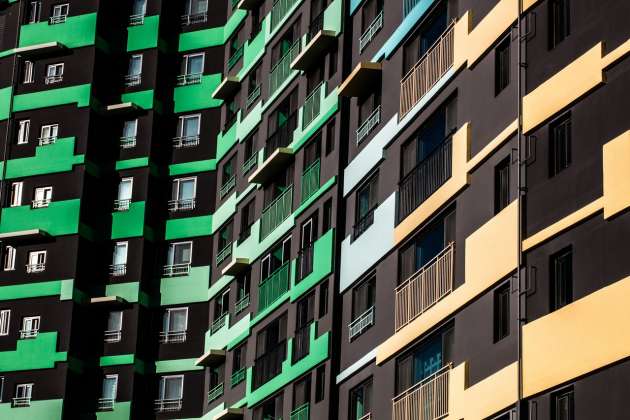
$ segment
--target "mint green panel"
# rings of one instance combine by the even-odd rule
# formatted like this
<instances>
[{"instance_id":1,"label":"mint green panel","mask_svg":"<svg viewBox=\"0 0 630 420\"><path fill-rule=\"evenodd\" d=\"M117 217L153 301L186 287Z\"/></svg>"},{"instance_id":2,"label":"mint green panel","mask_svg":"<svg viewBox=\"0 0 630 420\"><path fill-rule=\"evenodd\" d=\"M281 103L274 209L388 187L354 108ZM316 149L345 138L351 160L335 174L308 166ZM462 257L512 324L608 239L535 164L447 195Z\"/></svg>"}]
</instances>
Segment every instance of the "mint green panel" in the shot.
<instances>
[{"instance_id":1,"label":"mint green panel","mask_svg":"<svg viewBox=\"0 0 630 420\"><path fill-rule=\"evenodd\" d=\"M91 84L89 84L54 89L50 89L43 91L25 94L15 95L13 105L13 111L16 112L76 103L78 107L85 107L90 105L91 91Z\"/></svg>"},{"instance_id":2,"label":"mint green panel","mask_svg":"<svg viewBox=\"0 0 630 420\"><path fill-rule=\"evenodd\" d=\"M144 17L144 23L141 25L135 25L127 28L128 37L127 40L127 51L129 52L152 48L156 48L158 45L159 19L159 15Z\"/></svg>"},{"instance_id":3,"label":"mint green panel","mask_svg":"<svg viewBox=\"0 0 630 420\"><path fill-rule=\"evenodd\" d=\"M216 74L206 75L202 76L201 83L191 85L176 87L174 91L174 100L175 104L174 111L176 113L186 112L208 108L213 108L221 106L223 101L212 98L211 94L221 82L222 76L219 72Z\"/></svg>"},{"instance_id":4,"label":"mint green panel","mask_svg":"<svg viewBox=\"0 0 630 420\"><path fill-rule=\"evenodd\" d=\"M0 220L0 233L4 233L36 229L41 229L54 236L73 234L78 234L80 206L80 199L74 199L62 201L52 201L48 207L32 209L30 205L4 208Z\"/></svg>"},{"instance_id":5,"label":"mint green panel","mask_svg":"<svg viewBox=\"0 0 630 420\"><path fill-rule=\"evenodd\" d=\"M10 113L11 101L12 89L11 87L8 87L0 89L0 120L4 120L9 118Z\"/></svg>"},{"instance_id":6,"label":"mint green panel","mask_svg":"<svg viewBox=\"0 0 630 420\"><path fill-rule=\"evenodd\" d=\"M111 239L114 239L143 236L144 232L144 219L146 202L142 201L142 202L131 202L127 211L112 212L112 224Z\"/></svg>"},{"instance_id":7,"label":"mint green panel","mask_svg":"<svg viewBox=\"0 0 630 420\"><path fill-rule=\"evenodd\" d=\"M195 365L197 358L192 358L188 359L161 360L155 362L155 372L159 374L162 373L180 372L189 371L203 370L205 367Z\"/></svg>"},{"instance_id":8,"label":"mint green panel","mask_svg":"<svg viewBox=\"0 0 630 420\"><path fill-rule=\"evenodd\" d=\"M82 164L85 162L84 155L75 155L75 137L69 137L67 138L59 138L53 144L35 147L35 157L30 157L14 159L8 161L6 171L6 179L11 179L46 174L71 171L74 165Z\"/></svg>"},{"instance_id":9,"label":"mint green panel","mask_svg":"<svg viewBox=\"0 0 630 420\"><path fill-rule=\"evenodd\" d=\"M324 12L324 21L323 26L324 30L328 30L332 31L337 35L341 32L342 26L342 17L343 13L342 8L342 0L334 0L326 9Z\"/></svg>"},{"instance_id":10,"label":"mint green panel","mask_svg":"<svg viewBox=\"0 0 630 420\"><path fill-rule=\"evenodd\" d=\"M118 296L124 299L128 302L133 303L139 303L147 307L149 303L149 296L144 292L140 290L140 282L128 282L126 283L122 283L110 284L106 285L105 292L105 296Z\"/></svg>"},{"instance_id":11,"label":"mint green panel","mask_svg":"<svg viewBox=\"0 0 630 420\"><path fill-rule=\"evenodd\" d=\"M120 96L122 103L131 102L145 110L149 110L154 108L155 104L154 99L154 90L146 90L144 91L126 93Z\"/></svg>"},{"instance_id":12,"label":"mint green panel","mask_svg":"<svg viewBox=\"0 0 630 420\"><path fill-rule=\"evenodd\" d=\"M335 87L328 96L325 96L326 90L326 83L324 83L321 88L320 97L320 112L318 116L306 126L304 128L302 118L304 107L300 108L298 116L300 122L293 134L293 140L290 146L294 152L298 150L327 122L329 118L337 112L339 102L337 90Z\"/></svg>"},{"instance_id":13,"label":"mint green panel","mask_svg":"<svg viewBox=\"0 0 630 420\"><path fill-rule=\"evenodd\" d=\"M138 168L145 167L149 166L149 157L144 157L142 158L137 158L119 161L116 162L115 167L116 170L121 170Z\"/></svg>"},{"instance_id":14,"label":"mint green panel","mask_svg":"<svg viewBox=\"0 0 630 420\"><path fill-rule=\"evenodd\" d=\"M162 278L160 284L160 304L163 306L185 303L204 302L208 300L207 298L210 279L210 266L203 266L199 267L191 267L189 275L172 277Z\"/></svg>"},{"instance_id":15,"label":"mint green panel","mask_svg":"<svg viewBox=\"0 0 630 420\"><path fill-rule=\"evenodd\" d=\"M237 114L237 120L226 132L222 132L217 135L217 143L216 160L219 161L222 159L237 142L237 130L241 118L242 112L240 109Z\"/></svg>"},{"instance_id":16,"label":"mint green panel","mask_svg":"<svg viewBox=\"0 0 630 420\"><path fill-rule=\"evenodd\" d=\"M212 231L212 215L208 215L206 216L200 216L167 220L166 227L165 239L170 240L188 238L200 236L211 235Z\"/></svg>"},{"instance_id":17,"label":"mint green panel","mask_svg":"<svg viewBox=\"0 0 630 420\"><path fill-rule=\"evenodd\" d=\"M297 285L292 282L289 292L291 302L294 302L325 278L331 274L333 270L334 236L334 229L330 229L327 233L320 237L314 244L313 257L313 271L298 283Z\"/></svg>"},{"instance_id":18,"label":"mint green panel","mask_svg":"<svg viewBox=\"0 0 630 420\"><path fill-rule=\"evenodd\" d=\"M57 352L57 331L53 332L40 332L35 338L22 340L17 341L16 350L4 351L0 352L0 372L19 371L39 369L49 369L54 368L56 363L67 360L67 352Z\"/></svg>"},{"instance_id":19,"label":"mint green panel","mask_svg":"<svg viewBox=\"0 0 630 420\"><path fill-rule=\"evenodd\" d=\"M220 329L211 335L209 330L206 332L204 349L205 351L223 349L227 347L229 343L241 336L249 332L250 314L247 315L230 327L229 324L230 321L228 316L225 321L225 325Z\"/></svg>"},{"instance_id":20,"label":"mint green panel","mask_svg":"<svg viewBox=\"0 0 630 420\"><path fill-rule=\"evenodd\" d=\"M91 13L82 15L68 17L64 23L50 25L47 21L31 24L21 26L20 32L19 47L24 47L51 42L59 42L70 48L76 48L95 44L97 15L96 13Z\"/></svg>"},{"instance_id":21,"label":"mint green panel","mask_svg":"<svg viewBox=\"0 0 630 420\"><path fill-rule=\"evenodd\" d=\"M124 354L122 355L116 355L104 356L100 357L99 362L99 366L103 367L112 366L123 365L134 364L135 360L135 354Z\"/></svg>"},{"instance_id":22,"label":"mint green panel","mask_svg":"<svg viewBox=\"0 0 630 420\"><path fill-rule=\"evenodd\" d=\"M124 402L116 401L114 404L114 409L110 411L102 411L96 412L96 420L129 420L131 417L131 402L128 401Z\"/></svg>"},{"instance_id":23,"label":"mint green panel","mask_svg":"<svg viewBox=\"0 0 630 420\"><path fill-rule=\"evenodd\" d=\"M225 26L190 32L180 34L178 51L182 52L222 45L231 37L233 33L240 24L247 16L247 12L243 10L236 10L231 16Z\"/></svg>"},{"instance_id":24,"label":"mint green panel","mask_svg":"<svg viewBox=\"0 0 630 420\"><path fill-rule=\"evenodd\" d=\"M13 408L11 402L0 404L0 419L23 420L62 420L63 404L63 400L59 399L54 400L32 400L29 407ZM5 393L9 392L7 389Z\"/></svg>"},{"instance_id":25,"label":"mint green panel","mask_svg":"<svg viewBox=\"0 0 630 420\"><path fill-rule=\"evenodd\" d=\"M59 296L61 300L67 300L72 298L72 293L74 280L70 279L68 280L59 280L44 282L31 283L2 286L0 288L0 301L6 301L11 300L32 298L36 297Z\"/></svg>"},{"instance_id":26,"label":"mint green panel","mask_svg":"<svg viewBox=\"0 0 630 420\"><path fill-rule=\"evenodd\" d=\"M216 159L208 159L210 160L195 161L169 165L169 175L172 176L184 175L193 173L213 171L216 170Z\"/></svg>"}]
</instances>

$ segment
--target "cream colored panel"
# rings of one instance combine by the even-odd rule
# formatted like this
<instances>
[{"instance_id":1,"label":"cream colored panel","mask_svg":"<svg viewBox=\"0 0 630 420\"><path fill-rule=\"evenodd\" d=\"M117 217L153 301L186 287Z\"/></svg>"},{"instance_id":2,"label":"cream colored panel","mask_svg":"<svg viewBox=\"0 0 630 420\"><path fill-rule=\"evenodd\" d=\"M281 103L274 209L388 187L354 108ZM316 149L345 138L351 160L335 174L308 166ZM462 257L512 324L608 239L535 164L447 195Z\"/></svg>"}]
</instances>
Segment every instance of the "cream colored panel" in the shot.
<instances>
[{"instance_id":1,"label":"cream colored panel","mask_svg":"<svg viewBox=\"0 0 630 420\"><path fill-rule=\"evenodd\" d=\"M603 147L603 175L604 183L603 187L604 193L604 217L609 218L630 207L630 131L628 131L617 138L607 143Z\"/></svg>"}]
</instances>

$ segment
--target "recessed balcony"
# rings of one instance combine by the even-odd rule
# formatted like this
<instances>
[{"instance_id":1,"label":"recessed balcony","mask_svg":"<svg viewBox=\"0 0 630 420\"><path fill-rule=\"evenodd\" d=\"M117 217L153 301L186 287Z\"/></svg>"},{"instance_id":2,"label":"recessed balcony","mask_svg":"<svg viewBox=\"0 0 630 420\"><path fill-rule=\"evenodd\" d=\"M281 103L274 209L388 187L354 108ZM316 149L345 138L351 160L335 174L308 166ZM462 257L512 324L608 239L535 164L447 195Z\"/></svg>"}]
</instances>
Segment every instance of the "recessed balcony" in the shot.
<instances>
[{"instance_id":1,"label":"recessed balcony","mask_svg":"<svg viewBox=\"0 0 630 420\"><path fill-rule=\"evenodd\" d=\"M293 141L293 134L297 126L297 113L293 113L284 124L280 127L271 135L267 141L263 152L264 160L252 174L248 179L248 182L253 183L265 184L277 173L286 166L294 157L293 150L287 146Z\"/></svg>"},{"instance_id":2,"label":"recessed balcony","mask_svg":"<svg viewBox=\"0 0 630 420\"><path fill-rule=\"evenodd\" d=\"M291 185L270 203L265 207L261 216L260 225L260 240L264 239L284 221L288 218L292 211L293 195L293 186Z\"/></svg>"}]
</instances>

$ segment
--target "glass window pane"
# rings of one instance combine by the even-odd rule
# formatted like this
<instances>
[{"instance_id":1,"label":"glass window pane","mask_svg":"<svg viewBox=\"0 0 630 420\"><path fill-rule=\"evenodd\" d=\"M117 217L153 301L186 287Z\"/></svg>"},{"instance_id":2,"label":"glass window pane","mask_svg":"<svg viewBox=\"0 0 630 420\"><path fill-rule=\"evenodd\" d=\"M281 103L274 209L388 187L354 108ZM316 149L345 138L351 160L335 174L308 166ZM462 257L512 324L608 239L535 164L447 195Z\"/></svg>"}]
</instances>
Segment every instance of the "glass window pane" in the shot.
<instances>
[{"instance_id":1,"label":"glass window pane","mask_svg":"<svg viewBox=\"0 0 630 420\"><path fill-rule=\"evenodd\" d=\"M203 56L201 55L196 55L194 56L189 56L188 59L188 63L187 74L199 74L203 72Z\"/></svg>"},{"instance_id":2,"label":"glass window pane","mask_svg":"<svg viewBox=\"0 0 630 420\"><path fill-rule=\"evenodd\" d=\"M191 136L195 136L199 134L199 117L190 117L182 119L182 136L186 137Z\"/></svg>"},{"instance_id":3,"label":"glass window pane","mask_svg":"<svg viewBox=\"0 0 630 420\"><path fill-rule=\"evenodd\" d=\"M178 244L174 247L173 254L173 264L185 264L190 263L191 259L191 246L190 242L185 244Z\"/></svg>"},{"instance_id":4,"label":"glass window pane","mask_svg":"<svg viewBox=\"0 0 630 420\"><path fill-rule=\"evenodd\" d=\"M182 200L191 199L195 197L195 181L193 180L185 180L180 182L180 192L179 199Z\"/></svg>"},{"instance_id":5,"label":"glass window pane","mask_svg":"<svg viewBox=\"0 0 630 420\"><path fill-rule=\"evenodd\" d=\"M164 399L179 399L182 397L183 377L172 377L166 379L164 389Z\"/></svg>"}]
</instances>

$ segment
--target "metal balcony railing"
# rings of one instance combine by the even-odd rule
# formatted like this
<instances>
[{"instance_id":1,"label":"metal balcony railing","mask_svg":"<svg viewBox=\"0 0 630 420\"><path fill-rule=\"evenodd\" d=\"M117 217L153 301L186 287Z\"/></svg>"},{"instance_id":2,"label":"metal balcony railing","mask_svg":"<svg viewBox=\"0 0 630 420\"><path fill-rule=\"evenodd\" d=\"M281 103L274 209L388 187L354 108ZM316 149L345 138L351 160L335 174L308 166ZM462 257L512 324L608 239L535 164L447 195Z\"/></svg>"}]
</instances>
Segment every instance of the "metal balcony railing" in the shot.
<instances>
[{"instance_id":1,"label":"metal balcony railing","mask_svg":"<svg viewBox=\"0 0 630 420\"><path fill-rule=\"evenodd\" d=\"M170 277L187 275L190 273L191 263L178 263L180 264L165 265L163 268L163 273L162 273L164 277Z\"/></svg>"},{"instance_id":2,"label":"metal balcony railing","mask_svg":"<svg viewBox=\"0 0 630 420\"><path fill-rule=\"evenodd\" d=\"M289 217L292 211L293 191L293 186L291 185L263 210L261 218L260 231L260 238L261 240L265 238L277 227L285 220Z\"/></svg>"},{"instance_id":3,"label":"metal balcony railing","mask_svg":"<svg viewBox=\"0 0 630 420\"><path fill-rule=\"evenodd\" d=\"M27 264L26 267L26 272L29 273L37 273L45 271L46 264L44 263L37 263L35 264Z\"/></svg>"},{"instance_id":4,"label":"metal balcony railing","mask_svg":"<svg viewBox=\"0 0 630 420\"><path fill-rule=\"evenodd\" d=\"M395 290L395 327L397 332L451 292L453 286L454 264L454 252L455 244L452 242L435 257L402 283Z\"/></svg>"},{"instance_id":5,"label":"metal balcony railing","mask_svg":"<svg viewBox=\"0 0 630 420\"><path fill-rule=\"evenodd\" d=\"M63 14L65 15L55 15L50 17L49 20L49 24L51 25L65 23L67 18L67 15Z\"/></svg>"},{"instance_id":6,"label":"metal balcony railing","mask_svg":"<svg viewBox=\"0 0 630 420\"><path fill-rule=\"evenodd\" d=\"M449 410L448 404L449 390L450 365L447 365L432 375L420 382L416 384L393 399L393 409L392 420L437 420L449 415Z\"/></svg>"},{"instance_id":7,"label":"metal balcony railing","mask_svg":"<svg viewBox=\"0 0 630 420\"><path fill-rule=\"evenodd\" d=\"M57 136L50 136L46 137L41 137L37 140L39 140L39 146L41 146L50 145L55 143L57 139Z\"/></svg>"},{"instance_id":8,"label":"metal balcony railing","mask_svg":"<svg viewBox=\"0 0 630 420\"><path fill-rule=\"evenodd\" d=\"M114 200L113 210L116 212L124 211L128 211L130 207L131 199L118 199Z\"/></svg>"},{"instance_id":9,"label":"metal balcony railing","mask_svg":"<svg viewBox=\"0 0 630 420\"><path fill-rule=\"evenodd\" d=\"M177 86L183 86L188 85L197 84L201 83L202 75L202 73L187 73L189 74L178 75L176 81Z\"/></svg>"},{"instance_id":10,"label":"metal balcony railing","mask_svg":"<svg viewBox=\"0 0 630 420\"><path fill-rule=\"evenodd\" d=\"M372 416L371 413L368 413L366 414L357 420L372 420Z\"/></svg>"},{"instance_id":11,"label":"metal balcony railing","mask_svg":"<svg viewBox=\"0 0 630 420\"><path fill-rule=\"evenodd\" d=\"M249 92L246 103L246 107L248 108L254 104L256 100L260 97L261 89L261 85L259 84L250 92Z\"/></svg>"},{"instance_id":12,"label":"metal balcony railing","mask_svg":"<svg viewBox=\"0 0 630 420\"><path fill-rule=\"evenodd\" d=\"M244 49L243 45L241 45L229 58L227 62L227 67L228 71L232 69L237 62L243 57Z\"/></svg>"},{"instance_id":13,"label":"metal balcony railing","mask_svg":"<svg viewBox=\"0 0 630 420\"><path fill-rule=\"evenodd\" d=\"M12 398L12 407L29 407L31 404L31 397L21 397L17 398Z\"/></svg>"},{"instance_id":14,"label":"metal balcony railing","mask_svg":"<svg viewBox=\"0 0 630 420\"><path fill-rule=\"evenodd\" d=\"M414 167L399 183L398 200L398 222L402 221L433 194L440 187L451 177L452 167L452 143L450 137L445 140L428 156Z\"/></svg>"},{"instance_id":15,"label":"metal balcony railing","mask_svg":"<svg viewBox=\"0 0 630 420\"><path fill-rule=\"evenodd\" d=\"M256 166L257 162L257 157L258 157L257 153L253 153L244 163L242 169L243 174L247 174L248 173Z\"/></svg>"},{"instance_id":16,"label":"metal balcony railing","mask_svg":"<svg viewBox=\"0 0 630 420\"><path fill-rule=\"evenodd\" d=\"M308 31L306 35L306 44L308 44L319 32L323 30L324 26L324 15L325 10L323 10L313 19L309 25Z\"/></svg>"},{"instance_id":17,"label":"metal balcony railing","mask_svg":"<svg viewBox=\"0 0 630 420\"><path fill-rule=\"evenodd\" d=\"M292 343L292 363L294 364L308 355L310 351L310 322L308 324L301 327L296 331Z\"/></svg>"},{"instance_id":18,"label":"metal balcony railing","mask_svg":"<svg viewBox=\"0 0 630 420\"><path fill-rule=\"evenodd\" d=\"M276 0L273 4L271 12L271 31L273 31L284 17L286 16L291 9L299 0Z\"/></svg>"},{"instance_id":19,"label":"metal balcony railing","mask_svg":"<svg viewBox=\"0 0 630 420\"><path fill-rule=\"evenodd\" d=\"M277 90L289 77L292 73L291 64L300 52L301 44L301 40L298 39L276 64L273 67L270 73L270 82L269 95L273 95ZM277 0L283 2L287 0Z\"/></svg>"},{"instance_id":20,"label":"metal balcony railing","mask_svg":"<svg viewBox=\"0 0 630 420\"><path fill-rule=\"evenodd\" d=\"M289 290L290 261L287 261L259 284L259 295L258 312L261 312L268 307L278 299L286 292Z\"/></svg>"},{"instance_id":21,"label":"metal balcony railing","mask_svg":"<svg viewBox=\"0 0 630 420\"><path fill-rule=\"evenodd\" d=\"M127 264L111 264L109 267L109 272L111 276L115 277L120 276L124 276L126 273Z\"/></svg>"},{"instance_id":22,"label":"metal balcony railing","mask_svg":"<svg viewBox=\"0 0 630 420\"><path fill-rule=\"evenodd\" d=\"M283 341L256 359L253 368L253 389L257 389L262 385L278 375L282 372L282 364L286 358L286 341Z\"/></svg>"},{"instance_id":23,"label":"metal balcony railing","mask_svg":"<svg viewBox=\"0 0 630 420\"><path fill-rule=\"evenodd\" d=\"M359 38L359 52L362 52L373 39L374 37L383 26L383 11L381 11L371 23L368 27Z\"/></svg>"},{"instance_id":24,"label":"metal balcony railing","mask_svg":"<svg viewBox=\"0 0 630 420\"><path fill-rule=\"evenodd\" d=\"M320 160L318 159L305 169L301 179L301 203L303 203L307 200L319 189L320 185Z\"/></svg>"},{"instance_id":25,"label":"metal balcony railing","mask_svg":"<svg viewBox=\"0 0 630 420\"><path fill-rule=\"evenodd\" d=\"M246 377L246 368L242 368L234 372L231 376L231 386L233 387L244 381Z\"/></svg>"},{"instance_id":26,"label":"metal balcony railing","mask_svg":"<svg viewBox=\"0 0 630 420\"><path fill-rule=\"evenodd\" d=\"M53 76L46 76L45 79L45 84L53 84L61 82L63 80L63 76L61 75L55 75Z\"/></svg>"},{"instance_id":27,"label":"metal balcony railing","mask_svg":"<svg viewBox=\"0 0 630 420\"><path fill-rule=\"evenodd\" d=\"M365 139L380 122L381 114L381 107L380 104L360 126L356 131L356 139L357 145L361 143L363 139Z\"/></svg>"},{"instance_id":28,"label":"metal balcony railing","mask_svg":"<svg viewBox=\"0 0 630 420\"><path fill-rule=\"evenodd\" d=\"M377 207L375 206L367 212L362 218L357 221L353 227L352 240L356 240L360 236L373 224L374 220L374 213Z\"/></svg>"},{"instance_id":29,"label":"metal balcony railing","mask_svg":"<svg viewBox=\"0 0 630 420\"><path fill-rule=\"evenodd\" d=\"M154 401L154 408L156 412L169 412L180 411L182 407L182 399L158 399Z\"/></svg>"},{"instance_id":30,"label":"metal balcony railing","mask_svg":"<svg viewBox=\"0 0 630 420\"><path fill-rule=\"evenodd\" d=\"M216 263L217 267L220 264L232 255L232 243L229 243L222 249L217 253L216 259Z\"/></svg>"},{"instance_id":31,"label":"metal balcony railing","mask_svg":"<svg viewBox=\"0 0 630 420\"><path fill-rule=\"evenodd\" d=\"M183 199L169 200L168 205L168 210L172 212L181 211L193 210L195 207L195 198L186 198L188 199Z\"/></svg>"},{"instance_id":32,"label":"metal balcony railing","mask_svg":"<svg viewBox=\"0 0 630 420\"><path fill-rule=\"evenodd\" d=\"M130 87L140 85L141 81L141 74L132 74L130 75L125 75L124 78L124 83L126 87Z\"/></svg>"},{"instance_id":33,"label":"metal balcony railing","mask_svg":"<svg viewBox=\"0 0 630 420\"><path fill-rule=\"evenodd\" d=\"M97 411L112 411L114 408L114 399L112 398L99 398L97 402Z\"/></svg>"},{"instance_id":34,"label":"metal balcony railing","mask_svg":"<svg viewBox=\"0 0 630 420\"><path fill-rule=\"evenodd\" d=\"M128 23L129 26L134 26L141 25L144 23L144 19L145 15L144 13L140 14L134 14L129 16Z\"/></svg>"},{"instance_id":35,"label":"metal balcony railing","mask_svg":"<svg viewBox=\"0 0 630 420\"><path fill-rule=\"evenodd\" d=\"M40 329L30 329L26 330L20 330L20 339L26 339L35 338L38 336L39 330Z\"/></svg>"},{"instance_id":36,"label":"metal balcony railing","mask_svg":"<svg viewBox=\"0 0 630 420\"><path fill-rule=\"evenodd\" d=\"M224 384L220 383L208 392L208 403L210 403L215 400L219 398L223 395L224 391Z\"/></svg>"},{"instance_id":37,"label":"metal balcony railing","mask_svg":"<svg viewBox=\"0 0 630 420\"><path fill-rule=\"evenodd\" d=\"M164 344L169 343L182 343L186 341L186 335L187 337L186 331L167 331L165 332L160 332L159 337L159 341Z\"/></svg>"},{"instance_id":38,"label":"metal balcony railing","mask_svg":"<svg viewBox=\"0 0 630 420\"><path fill-rule=\"evenodd\" d=\"M277 128L274 133L270 136L265 144L264 151L264 158L266 159L279 148L286 147L293 141L293 133L297 127L297 113L294 113L290 115L285 124Z\"/></svg>"},{"instance_id":39,"label":"metal balcony railing","mask_svg":"<svg viewBox=\"0 0 630 420\"><path fill-rule=\"evenodd\" d=\"M296 280L296 284L303 280L307 276L313 272L314 250L314 244L312 243L302 249L298 255L296 264L297 266Z\"/></svg>"},{"instance_id":40,"label":"metal balcony railing","mask_svg":"<svg viewBox=\"0 0 630 420\"><path fill-rule=\"evenodd\" d=\"M309 420L310 403L306 403L294 409L290 414L290 420Z\"/></svg>"},{"instance_id":41,"label":"metal balcony railing","mask_svg":"<svg viewBox=\"0 0 630 420\"><path fill-rule=\"evenodd\" d=\"M454 26L452 23L441 36L433 45L419 60L409 72L405 75L401 81L400 94L400 106L399 119L403 118L427 93L453 65L454 57Z\"/></svg>"},{"instance_id":42,"label":"metal balcony railing","mask_svg":"<svg viewBox=\"0 0 630 420\"><path fill-rule=\"evenodd\" d=\"M233 190L236 184L236 176L234 175L230 178L221 186L220 191L220 198L222 199Z\"/></svg>"},{"instance_id":43,"label":"metal balcony railing","mask_svg":"<svg viewBox=\"0 0 630 420\"><path fill-rule=\"evenodd\" d=\"M122 330L106 330L104 333L104 342L107 343L113 343L121 341L122 334Z\"/></svg>"},{"instance_id":44,"label":"metal balcony railing","mask_svg":"<svg viewBox=\"0 0 630 420\"><path fill-rule=\"evenodd\" d=\"M215 333L225 326L228 314L227 312L223 314L218 318L211 324L210 331L211 335Z\"/></svg>"},{"instance_id":45,"label":"metal balcony railing","mask_svg":"<svg viewBox=\"0 0 630 420\"><path fill-rule=\"evenodd\" d=\"M44 198L46 199L33 200L32 203L31 207L34 208L41 208L48 207L51 202L51 199L49 198Z\"/></svg>"},{"instance_id":46,"label":"metal balcony railing","mask_svg":"<svg viewBox=\"0 0 630 420\"><path fill-rule=\"evenodd\" d=\"M349 324L349 341L363 333L367 329L374 324L375 319L374 315L375 309L373 305Z\"/></svg>"},{"instance_id":47,"label":"metal balcony railing","mask_svg":"<svg viewBox=\"0 0 630 420\"><path fill-rule=\"evenodd\" d=\"M235 314L237 314L241 312L250 305L250 295L248 294L239 299L235 304Z\"/></svg>"},{"instance_id":48,"label":"metal balcony railing","mask_svg":"<svg viewBox=\"0 0 630 420\"><path fill-rule=\"evenodd\" d=\"M207 12L197 12L199 13L194 13L182 15L181 18L181 25L186 26L198 23L203 23L207 21Z\"/></svg>"},{"instance_id":49,"label":"metal balcony railing","mask_svg":"<svg viewBox=\"0 0 630 420\"><path fill-rule=\"evenodd\" d=\"M120 143L120 147L123 149L127 149L132 148L136 146L136 136L123 136L119 138Z\"/></svg>"},{"instance_id":50,"label":"metal balcony railing","mask_svg":"<svg viewBox=\"0 0 630 420\"><path fill-rule=\"evenodd\" d=\"M306 127L319 115L321 106L321 102L320 93L325 82L322 82L311 92L305 100L303 107L303 115L302 128Z\"/></svg>"},{"instance_id":51,"label":"metal balcony railing","mask_svg":"<svg viewBox=\"0 0 630 420\"><path fill-rule=\"evenodd\" d=\"M197 135L182 136L174 137L173 140L173 147L176 149L191 147L197 146L200 142L200 137L197 133Z\"/></svg>"}]
</instances>

